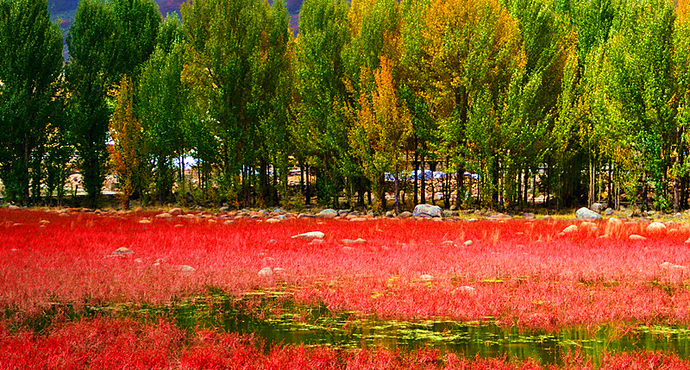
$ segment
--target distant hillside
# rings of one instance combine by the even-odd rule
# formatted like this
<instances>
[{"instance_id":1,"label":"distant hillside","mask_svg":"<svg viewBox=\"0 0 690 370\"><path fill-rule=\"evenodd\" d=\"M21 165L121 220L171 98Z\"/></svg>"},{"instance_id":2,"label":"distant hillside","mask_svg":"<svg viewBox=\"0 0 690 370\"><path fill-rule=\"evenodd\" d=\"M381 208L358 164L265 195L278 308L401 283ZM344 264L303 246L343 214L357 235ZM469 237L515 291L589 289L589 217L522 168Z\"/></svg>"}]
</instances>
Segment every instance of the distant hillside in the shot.
<instances>
[{"instance_id":1,"label":"distant hillside","mask_svg":"<svg viewBox=\"0 0 690 370\"><path fill-rule=\"evenodd\" d=\"M51 12L51 16L53 20L60 19L63 32L66 36L67 31L72 24L78 4L78 0L49 0L49 8ZM161 14L165 15L172 12L177 12L179 15L179 6L185 1L181 0L156 0L160 10ZM287 5L288 11L291 16L291 26L296 33L297 28L298 14L303 0L287 0Z\"/></svg>"}]
</instances>

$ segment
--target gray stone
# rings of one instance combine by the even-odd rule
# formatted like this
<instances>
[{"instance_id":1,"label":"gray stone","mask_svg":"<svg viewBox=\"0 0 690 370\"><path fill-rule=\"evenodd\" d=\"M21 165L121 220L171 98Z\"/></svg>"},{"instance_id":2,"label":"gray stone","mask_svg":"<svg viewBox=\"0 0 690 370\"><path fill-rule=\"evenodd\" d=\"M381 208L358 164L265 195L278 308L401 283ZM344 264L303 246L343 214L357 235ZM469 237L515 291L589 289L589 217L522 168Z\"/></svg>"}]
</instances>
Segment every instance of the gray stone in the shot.
<instances>
[{"instance_id":1,"label":"gray stone","mask_svg":"<svg viewBox=\"0 0 690 370\"><path fill-rule=\"evenodd\" d=\"M527 219L532 220L536 218L535 214L533 213L524 213L523 216L524 219Z\"/></svg>"},{"instance_id":2,"label":"gray stone","mask_svg":"<svg viewBox=\"0 0 690 370\"><path fill-rule=\"evenodd\" d=\"M336 210L330 209L324 209L324 210L320 212L315 216L322 218L334 218L338 216L338 212Z\"/></svg>"},{"instance_id":3,"label":"gray stone","mask_svg":"<svg viewBox=\"0 0 690 370\"><path fill-rule=\"evenodd\" d=\"M308 240L315 239L322 239L326 236L323 232L317 231L313 231L315 232L309 232L296 235L292 236L292 239L310 239Z\"/></svg>"},{"instance_id":4,"label":"gray stone","mask_svg":"<svg viewBox=\"0 0 690 370\"><path fill-rule=\"evenodd\" d=\"M224 212L228 212L230 210L228 206L224 206L219 208L219 212L224 213Z\"/></svg>"},{"instance_id":5,"label":"gray stone","mask_svg":"<svg viewBox=\"0 0 690 370\"><path fill-rule=\"evenodd\" d=\"M339 210L338 213L339 216L343 216L343 217L348 215L350 211L351 210Z\"/></svg>"},{"instance_id":6,"label":"gray stone","mask_svg":"<svg viewBox=\"0 0 690 370\"><path fill-rule=\"evenodd\" d=\"M611 216L615 213L614 212L612 208L606 208L604 212L604 215L607 216Z\"/></svg>"},{"instance_id":7,"label":"gray stone","mask_svg":"<svg viewBox=\"0 0 690 370\"><path fill-rule=\"evenodd\" d=\"M269 267L263 267L258 273L259 276L269 276L273 275L273 270Z\"/></svg>"},{"instance_id":8,"label":"gray stone","mask_svg":"<svg viewBox=\"0 0 690 370\"><path fill-rule=\"evenodd\" d=\"M160 213L155 216L155 218L160 219L169 219L173 217L170 213Z\"/></svg>"},{"instance_id":9,"label":"gray stone","mask_svg":"<svg viewBox=\"0 0 690 370\"><path fill-rule=\"evenodd\" d=\"M11 204L7 206L7 209L12 210L17 210L21 209L21 207Z\"/></svg>"},{"instance_id":10,"label":"gray stone","mask_svg":"<svg viewBox=\"0 0 690 370\"><path fill-rule=\"evenodd\" d=\"M597 203L593 203L591 207L591 210L597 213L601 214L601 213L604 209L605 208L603 204L596 202Z\"/></svg>"},{"instance_id":11,"label":"gray stone","mask_svg":"<svg viewBox=\"0 0 690 370\"><path fill-rule=\"evenodd\" d=\"M588 220L601 220L602 216L595 212L585 207L582 207L576 211L576 217L577 219Z\"/></svg>"},{"instance_id":12,"label":"gray stone","mask_svg":"<svg viewBox=\"0 0 690 370\"><path fill-rule=\"evenodd\" d=\"M680 213L675 213L673 216L673 218L680 219L684 218L682 217L684 216Z\"/></svg>"},{"instance_id":13,"label":"gray stone","mask_svg":"<svg viewBox=\"0 0 690 370\"><path fill-rule=\"evenodd\" d=\"M385 217L390 218L396 217L395 216L395 214L391 211L387 211Z\"/></svg>"},{"instance_id":14,"label":"gray stone","mask_svg":"<svg viewBox=\"0 0 690 370\"><path fill-rule=\"evenodd\" d=\"M442 217L442 211L441 207L427 204L418 204L414 209L413 216L418 217Z\"/></svg>"},{"instance_id":15,"label":"gray stone","mask_svg":"<svg viewBox=\"0 0 690 370\"><path fill-rule=\"evenodd\" d=\"M456 217L458 215L457 212L456 212L449 210L443 210L442 215L443 213L443 217L449 218L452 217Z\"/></svg>"},{"instance_id":16,"label":"gray stone","mask_svg":"<svg viewBox=\"0 0 690 370\"><path fill-rule=\"evenodd\" d=\"M408 218L412 216L412 213L408 211L406 211L402 212L399 216L401 218Z\"/></svg>"},{"instance_id":17,"label":"gray stone","mask_svg":"<svg viewBox=\"0 0 690 370\"><path fill-rule=\"evenodd\" d=\"M191 273L195 271L196 271L196 269L188 265L182 265L178 266L179 271L183 272L184 273Z\"/></svg>"}]
</instances>

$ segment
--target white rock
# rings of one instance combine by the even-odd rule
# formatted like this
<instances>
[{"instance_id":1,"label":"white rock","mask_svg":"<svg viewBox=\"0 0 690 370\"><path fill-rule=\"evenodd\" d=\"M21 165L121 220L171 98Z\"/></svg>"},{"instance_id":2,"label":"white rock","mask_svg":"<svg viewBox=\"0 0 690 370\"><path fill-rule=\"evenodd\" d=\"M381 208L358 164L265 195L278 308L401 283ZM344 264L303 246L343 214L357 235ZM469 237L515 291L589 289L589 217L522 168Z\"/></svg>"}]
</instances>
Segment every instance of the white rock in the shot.
<instances>
[{"instance_id":1,"label":"white rock","mask_svg":"<svg viewBox=\"0 0 690 370\"><path fill-rule=\"evenodd\" d=\"M296 235L292 236L292 239L322 239L326 236L323 232L317 231L313 231L315 232L309 232Z\"/></svg>"},{"instance_id":2,"label":"white rock","mask_svg":"<svg viewBox=\"0 0 690 370\"><path fill-rule=\"evenodd\" d=\"M273 275L273 270L269 267L263 267L258 273L259 276L269 276Z\"/></svg>"},{"instance_id":3,"label":"white rock","mask_svg":"<svg viewBox=\"0 0 690 370\"><path fill-rule=\"evenodd\" d=\"M629 237L630 240L641 241L647 240L646 239L646 238L642 236L635 234L631 234Z\"/></svg>"},{"instance_id":4,"label":"white rock","mask_svg":"<svg viewBox=\"0 0 690 370\"><path fill-rule=\"evenodd\" d=\"M571 225L567 227L561 231L566 234L569 234L578 232L578 226L576 225Z\"/></svg>"},{"instance_id":5,"label":"white rock","mask_svg":"<svg viewBox=\"0 0 690 370\"><path fill-rule=\"evenodd\" d=\"M646 228L646 230L649 234L654 235L661 235L666 234L667 229L665 224L658 222L651 222Z\"/></svg>"}]
</instances>

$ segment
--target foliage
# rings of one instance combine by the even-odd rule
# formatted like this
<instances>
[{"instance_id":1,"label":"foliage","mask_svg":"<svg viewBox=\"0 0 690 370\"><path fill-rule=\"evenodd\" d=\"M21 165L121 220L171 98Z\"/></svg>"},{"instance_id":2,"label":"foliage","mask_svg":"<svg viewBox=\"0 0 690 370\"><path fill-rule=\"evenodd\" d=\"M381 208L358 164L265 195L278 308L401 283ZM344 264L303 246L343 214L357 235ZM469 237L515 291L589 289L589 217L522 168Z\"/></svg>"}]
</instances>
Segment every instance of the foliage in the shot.
<instances>
[{"instance_id":1,"label":"foliage","mask_svg":"<svg viewBox=\"0 0 690 370\"><path fill-rule=\"evenodd\" d=\"M50 140L51 128L56 128L59 136L61 130L56 117L62 108L58 96L58 79L62 65L62 37L58 25L50 21L46 0L3 0L0 4L0 175L5 187L5 198L28 205L30 187L35 198L40 197L40 183L44 178L42 164L47 142Z\"/></svg>"}]
</instances>

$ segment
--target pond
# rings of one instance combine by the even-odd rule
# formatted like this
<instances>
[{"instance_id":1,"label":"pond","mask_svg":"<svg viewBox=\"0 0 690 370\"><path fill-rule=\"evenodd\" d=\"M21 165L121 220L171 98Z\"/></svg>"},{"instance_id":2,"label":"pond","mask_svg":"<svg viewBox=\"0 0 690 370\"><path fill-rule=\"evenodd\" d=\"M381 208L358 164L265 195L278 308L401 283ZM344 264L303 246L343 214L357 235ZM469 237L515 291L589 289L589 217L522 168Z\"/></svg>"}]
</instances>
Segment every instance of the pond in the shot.
<instances>
[{"instance_id":1,"label":"pond","mask_svg":"<svg viewBox=\"0 0 690 370\"><path fill-rule=\"evenodd\" d=\"M489 357L504 356L522 359L533 358L543 364L561 364L563 356L575 351L599 364L604 352L610 353L640 350L663 351L667 353L675 353L682 358L690 358L690 329L664 326L638 326L623 335L613 327L604 326L597 330L575 329L562 330L556 333L532 332L499 326L490 318L481 322L425 321L414 322L382 320L371 317L362 317L353 313L331 314L326 307L298 307L290 304L288 299L282 303L280 313L263 315L248 314L246 310L238 307L232 298L215 296L213 303L188 303L175 306L171 311L178 325L188 328L202 327L219 328L229 332L252 333L269 343L282 344L302 344L308 346L325 345L343 348L366 348L409 349L428 348L461 354L467 357ZM279 298L281 293L267 293L264 302Z\"/></svg>"}]
</instances>

